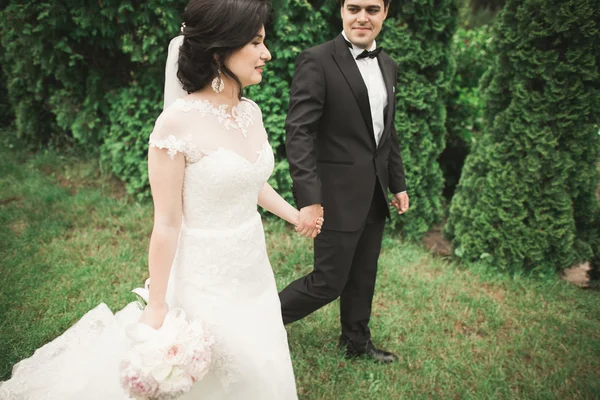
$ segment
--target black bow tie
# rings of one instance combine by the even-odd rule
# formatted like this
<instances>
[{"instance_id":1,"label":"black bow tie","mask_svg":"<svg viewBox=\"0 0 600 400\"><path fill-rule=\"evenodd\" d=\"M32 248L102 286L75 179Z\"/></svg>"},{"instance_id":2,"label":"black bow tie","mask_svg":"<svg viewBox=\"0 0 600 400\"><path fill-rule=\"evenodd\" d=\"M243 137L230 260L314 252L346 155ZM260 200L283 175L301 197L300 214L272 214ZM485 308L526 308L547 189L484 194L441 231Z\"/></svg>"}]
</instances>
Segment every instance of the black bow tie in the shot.
<instances>
[{"instance_id":1,"label":"black bow tie","mask_svg":"<svg viewBox=\"0 0 600 400\"><path fill-rule=\"evenodd\" d=\"M372 59L378 56L378 54L384 49L381 47L379 47L372 51L365 50L356 57L357 60L363 59L368 57ZM353 46L349 41L345 40L348 47L352 50Z\"/></svg>"},{"instance_id":2,"label":"black bow tie","mask_svg":"<svg viewBox=\"0 0 600 400\"><path fill-rule=\"evenodd\" d=\"M377 57L382 50L383 52L383 48L381 47L377 47L375 50L371 51L365 50L356 57L357 60L359 60L367 57L372 59Z\"/></svg>"}]
</instances>

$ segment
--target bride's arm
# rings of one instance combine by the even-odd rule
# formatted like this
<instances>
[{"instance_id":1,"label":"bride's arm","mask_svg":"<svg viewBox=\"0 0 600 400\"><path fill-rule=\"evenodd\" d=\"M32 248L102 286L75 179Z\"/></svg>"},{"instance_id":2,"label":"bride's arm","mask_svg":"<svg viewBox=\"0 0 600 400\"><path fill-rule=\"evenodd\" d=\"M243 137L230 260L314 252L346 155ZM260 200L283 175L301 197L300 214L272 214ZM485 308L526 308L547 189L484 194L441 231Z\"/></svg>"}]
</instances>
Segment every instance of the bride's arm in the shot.
<instances>
[{"instance_id":1,"label":"bride's arm","mask_svg":"<svg viewBox=\"0 0 600 400\"><path fill-rule=\"evenodd\" d=\"M172 160L167 151L154 148L150 148L148 154L148 170L154 207L154 222L149 249L149 272L150 276L149 301L140 321L156 328L160 327L168 310L165 298L169 276L176 251L182 218L182 189L185 166L185 157L179 152Z\"/></svg>"},{"instance_id":2,"label":"bride's arm","mask_svg":"<svg viewBox=\"0 0 600 400\"><path fill-rule=\"evenodd\" d=\"M285 200L272 188L268 182L265 182L259 194L258 201L258 205L295 226L298 224L298 219L299 211L296 209Z\"/></svg>"},{"instance_id":3,"label":"bride's arm","mask_svg":"<svg viewBox=\"0 0 600 400\"><path fill-rule=\"evenodd\" d=\"M299 221L299 211L282 198L266 181L258 195L258 205L295 226L298 232L297 226ZM320 233L323 222L322 218L317 220L316 229L310 231L303 235L307 237L316 237L317 234Z\"/></svg>"}]
</instances>

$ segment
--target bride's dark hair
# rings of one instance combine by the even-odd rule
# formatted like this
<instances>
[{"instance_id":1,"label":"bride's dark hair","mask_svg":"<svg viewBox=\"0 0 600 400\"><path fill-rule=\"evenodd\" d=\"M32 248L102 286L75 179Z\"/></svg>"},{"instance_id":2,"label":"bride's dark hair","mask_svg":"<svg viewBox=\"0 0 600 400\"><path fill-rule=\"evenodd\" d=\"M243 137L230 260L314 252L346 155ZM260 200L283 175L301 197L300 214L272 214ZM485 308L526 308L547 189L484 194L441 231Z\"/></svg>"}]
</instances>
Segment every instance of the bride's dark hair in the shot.
<instances>
[{"instance_id":1,"label":"bride's dark hair","mask_svg":"<svg viewBox=\"0 0 600 400\"><path fill-rule=\"evenodd\" d=\"M200 90L210 83L216 77L219 70L235 81L239 87L239 94L241 98L242 88L241 83L237 76L224 65L225 60L234 52L251 42L266 23L270 12L269 5L266 0L190 0L184 11L184 26L183 31L184 39L179 51L178 68L177 75L182 84L184 90L190 93Z\"/></svg>"}]
</instances>

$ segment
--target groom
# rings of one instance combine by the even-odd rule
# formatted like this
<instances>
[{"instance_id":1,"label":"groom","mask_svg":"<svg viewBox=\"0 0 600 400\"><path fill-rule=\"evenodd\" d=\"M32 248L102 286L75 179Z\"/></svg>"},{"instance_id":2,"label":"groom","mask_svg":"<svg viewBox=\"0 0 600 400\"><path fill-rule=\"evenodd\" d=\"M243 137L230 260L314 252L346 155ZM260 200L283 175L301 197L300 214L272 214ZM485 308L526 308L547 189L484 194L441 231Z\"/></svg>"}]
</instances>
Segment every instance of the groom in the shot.
<instances>
[{"instance_id":1,"label":"groom","mask_svg":"<svg viewBox=\"0 0 600 400\"><path fill-rule=\"evenodd\" d=\"M280 293L283 318L286 324L300 319L339 297L342 332L339 343L348 358L365 356L380 362L392 362L398 358L393 354L376 348L371 341L369 322L385 219L390 216L387 197L388 188L393 195L392 205L402 214L408 210L409 206L400 151L394 124L397 65L375 42L389 9L390 0L340 0L343 32L333 40L302 52L298 57L291 89L289 110L286 122L286 149L293 181L293 192L300 211L299 231L310 231L325 209L323 230L314 240L314 271L293 282Z\"/></svg>"}]
</instances>

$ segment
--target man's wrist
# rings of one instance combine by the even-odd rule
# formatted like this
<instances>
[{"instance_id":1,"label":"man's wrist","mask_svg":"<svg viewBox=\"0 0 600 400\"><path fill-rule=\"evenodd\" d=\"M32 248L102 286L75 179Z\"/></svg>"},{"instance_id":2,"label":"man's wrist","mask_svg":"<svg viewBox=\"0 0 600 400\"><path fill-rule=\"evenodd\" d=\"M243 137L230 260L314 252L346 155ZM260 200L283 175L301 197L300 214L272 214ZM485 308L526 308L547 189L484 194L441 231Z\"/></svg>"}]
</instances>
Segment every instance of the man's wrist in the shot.
<instances>
[{"instance_id":1,"label":"man's wrist","mask_svg":"<svg viewBox=\"0 0 600 400\"><path fill-rule=\"evenodd\" d=\"M305 209L316 208L321 207L321 204L317 203L313 204L307 205L301 208L300 210Z\"/></svg>"}]
</instances>

